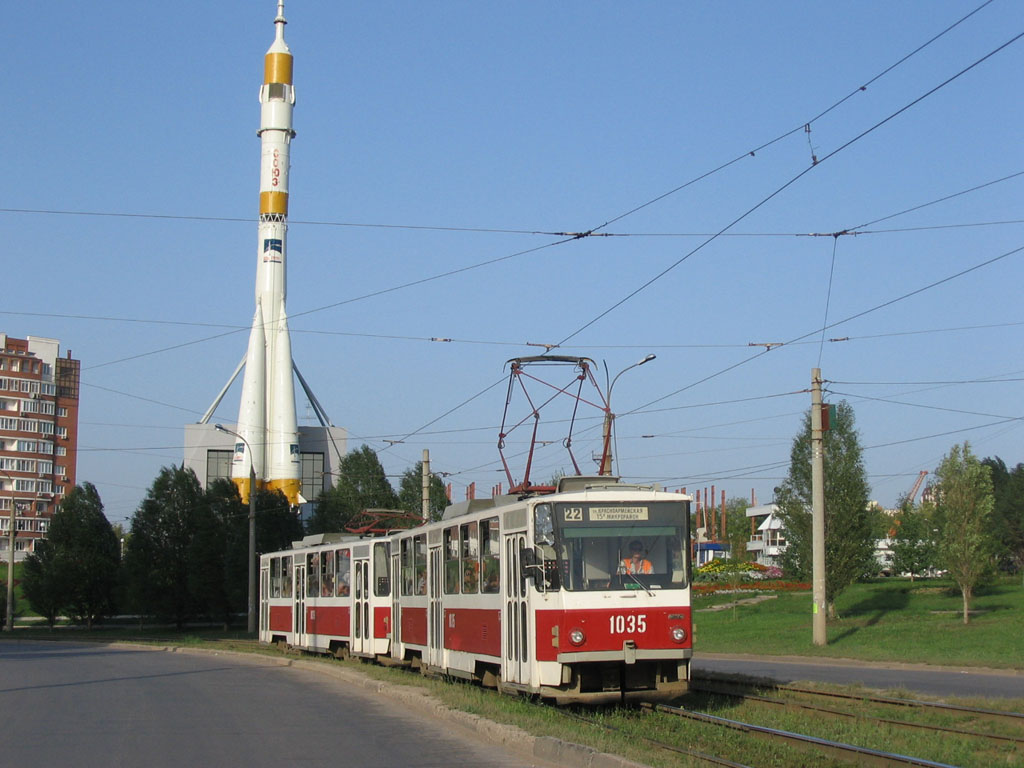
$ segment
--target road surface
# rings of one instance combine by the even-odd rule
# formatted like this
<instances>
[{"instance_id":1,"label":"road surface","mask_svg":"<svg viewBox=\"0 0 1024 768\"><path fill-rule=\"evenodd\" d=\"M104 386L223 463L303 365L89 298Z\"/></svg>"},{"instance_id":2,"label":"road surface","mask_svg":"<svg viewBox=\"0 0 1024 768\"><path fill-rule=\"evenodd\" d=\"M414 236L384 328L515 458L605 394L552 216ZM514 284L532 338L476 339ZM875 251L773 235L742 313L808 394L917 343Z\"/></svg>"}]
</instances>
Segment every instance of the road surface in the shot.
<instances>
[{"instance_id":1,"label":"road surface","mask_svg":"<svg viewBox=\"0 0 1024 768\"><path fill-rule=\"evenodd\" d=\"M78 768L125 766L155 768L189 766L230 766L290 768L294 766L406 766L413 768L492 766L519 768L543 763L480 740L472 731L417 711L403 711L400 702L359 689L318 672L286 666L257 657L162 652L79 643L0 641L0 710L15 735L5 737L0 764L19 767L72 765Z\"/></svg>"}]
</instances>

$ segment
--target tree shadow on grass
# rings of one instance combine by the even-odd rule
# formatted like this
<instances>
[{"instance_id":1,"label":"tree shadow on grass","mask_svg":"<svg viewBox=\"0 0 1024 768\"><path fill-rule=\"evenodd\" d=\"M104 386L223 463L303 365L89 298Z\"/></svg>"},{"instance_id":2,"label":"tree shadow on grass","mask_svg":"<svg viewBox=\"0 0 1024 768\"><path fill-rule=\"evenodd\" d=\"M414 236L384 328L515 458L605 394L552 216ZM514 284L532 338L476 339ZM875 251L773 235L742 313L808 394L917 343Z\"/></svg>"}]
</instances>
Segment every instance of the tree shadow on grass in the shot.
<instances>
[{"instance_id":1,"label":"tree shadow on grass","mask_svg":"<svg viewBox=\"0 0 1024 768\"><path fill-rule=\"evenodd\" d=\"M864 628L876 625L889 613L906 609L910 602L910 584L905 588L874 589L868 596L840 611L840 618L856 622L832 638L830 642L834 643L852 636Z\"/></svg>"}]
</instances>

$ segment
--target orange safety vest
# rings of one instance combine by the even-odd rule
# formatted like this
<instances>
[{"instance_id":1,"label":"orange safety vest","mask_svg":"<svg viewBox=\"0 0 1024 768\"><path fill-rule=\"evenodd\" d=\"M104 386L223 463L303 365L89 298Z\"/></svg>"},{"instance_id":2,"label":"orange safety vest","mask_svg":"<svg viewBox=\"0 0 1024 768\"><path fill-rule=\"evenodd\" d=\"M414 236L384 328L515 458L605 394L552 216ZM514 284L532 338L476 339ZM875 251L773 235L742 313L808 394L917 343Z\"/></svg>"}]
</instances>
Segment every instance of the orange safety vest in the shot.
<instances>
[{"instance_id":1,"label":"orange safety vest","mask_svg":"<svg viewBox=\"0 0 1024 768\"><path fill-rule=\"evenodd\" d=\"M633 573L648 574L652 572L652 565L650 561L646 559L641 559L638 564L634 564L632 557L627 557L622 560L622 565L627 573Z\"/></svg>"}]
</instances>

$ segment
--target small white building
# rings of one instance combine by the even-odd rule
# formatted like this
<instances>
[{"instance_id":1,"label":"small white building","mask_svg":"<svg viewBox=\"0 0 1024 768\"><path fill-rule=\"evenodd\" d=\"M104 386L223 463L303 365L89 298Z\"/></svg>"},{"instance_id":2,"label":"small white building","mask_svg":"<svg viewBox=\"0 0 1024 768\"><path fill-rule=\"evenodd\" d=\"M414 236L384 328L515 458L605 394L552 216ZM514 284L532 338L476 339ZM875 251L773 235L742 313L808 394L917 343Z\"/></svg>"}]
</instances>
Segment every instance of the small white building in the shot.
<instances>
[{"instance_id":1,"label":"small white building","mask_svg":"<svg viewBox=\"0 0 1024 768\"><path fill-rule=\"evenodd\" d=\"M746 546L748 552L754 553L756 562L765 566L779 566L778 558L787 546L786 533L783 522L778 516L778 506L773 504L750 507L746 510L746 516L752 520L752 530L751 537ZM875 557L881 570L891 573L893 565L892 538L875 540ZM877 506L877 502L871 501L870 505Z\"/></svg>"},{"instance_id":2,"label":"small white building","mask_svg":"<svg viewBox=\"0 0 1024 768\"><path fill-rule=\"evenodd\" d=\"M766 566L778 566L778 557L785 549L787 544L782 521L777 515L778 509L777 504L766 504L747 508L746 515L752 522L752 532L750 540L746 544L747 551L754 554L757 563Z\"/></svg>"}]
</instances>

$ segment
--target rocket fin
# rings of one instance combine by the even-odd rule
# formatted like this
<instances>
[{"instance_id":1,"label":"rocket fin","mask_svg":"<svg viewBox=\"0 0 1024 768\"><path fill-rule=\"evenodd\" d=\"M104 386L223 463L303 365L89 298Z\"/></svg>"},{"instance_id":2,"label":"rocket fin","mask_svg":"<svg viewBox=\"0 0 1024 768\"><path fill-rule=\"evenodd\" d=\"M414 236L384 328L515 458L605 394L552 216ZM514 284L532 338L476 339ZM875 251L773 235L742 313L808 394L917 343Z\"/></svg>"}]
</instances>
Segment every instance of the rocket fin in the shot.
<instances>
[{"instance_id":1,"label":"rocket fin","mask_svg":"<svg viewBox=\"0 0 1024 768\"><path fill-rule=\"evenodd\" d=\"M239 487L244 502L248 502L250 477L250 460L258 483L265 477L266 425L266 343L262 305L258 300L256 306L246 359L239 410L239 419L236 431L244 437L243 450L247 441L253 455L239 459L239 451L234 452L236 459L232 465L232 480Z\"/></svg>"}]
</instances>

